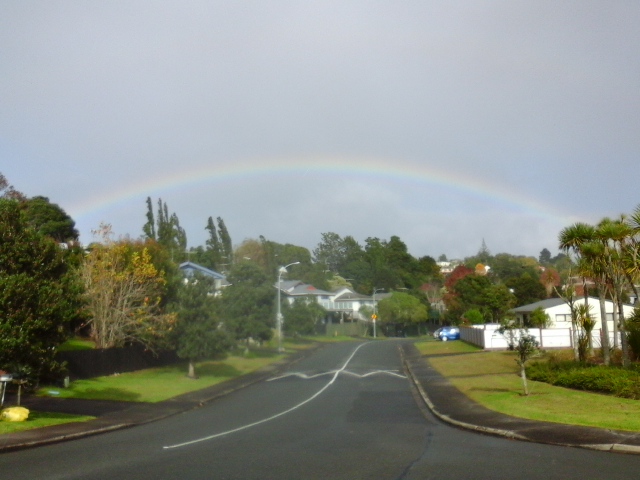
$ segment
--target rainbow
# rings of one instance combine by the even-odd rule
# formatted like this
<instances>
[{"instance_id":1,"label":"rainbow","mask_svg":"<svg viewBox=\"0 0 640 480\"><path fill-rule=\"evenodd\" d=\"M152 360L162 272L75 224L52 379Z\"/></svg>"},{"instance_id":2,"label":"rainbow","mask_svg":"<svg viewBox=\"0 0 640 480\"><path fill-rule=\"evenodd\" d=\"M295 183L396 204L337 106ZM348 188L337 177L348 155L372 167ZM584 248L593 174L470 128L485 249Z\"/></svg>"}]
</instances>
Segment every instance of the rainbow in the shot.
<instances>
[{"instance_id":1,"label":"rainbow","mask_svg":"<svg viewBox=\"0 0 640 480\"><path fill-rule=\"evenodd\" d=\"M74 218L79 219L142 198L160 196L169 192L213 183L241 181L256 178L279 178L286 176L340 175L347 178L368 179L374 181L396 182L421 186L430 185L450 188L468 195L473 195L550 220L561 225L566 225L574 221L572 217L535 199L523 195L512 186L487 182L464 174L441 170L432 166L372 157L332 156L303 156L283 158L256 158L205 167L200 166L160 175L82 200L82 204L67 208Z\"/></svg>"}]
</instances>

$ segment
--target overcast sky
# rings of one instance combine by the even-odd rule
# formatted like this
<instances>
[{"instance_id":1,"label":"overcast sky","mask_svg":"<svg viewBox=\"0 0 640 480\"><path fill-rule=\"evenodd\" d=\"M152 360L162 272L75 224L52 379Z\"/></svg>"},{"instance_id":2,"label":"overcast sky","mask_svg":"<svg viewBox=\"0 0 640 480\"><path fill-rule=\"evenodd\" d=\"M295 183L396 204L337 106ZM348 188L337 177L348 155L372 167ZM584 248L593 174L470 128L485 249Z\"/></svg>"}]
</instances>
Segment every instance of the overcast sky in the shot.
<instances>
[{"instance_id":1,"label":"overcast sky","mask_svg":"<svg viewBox=\"0 0 640 480\"><path fill-rule=\"evenodd\" d=\"M636 1L295 1L0 1L0 170L15 188L30 196L45 195L73 216L85 244L93 240L90 231L105 221L120 235L141 236L148 196L165 201L187 231L190 247L204 244L207 217L223 217L235 244L263 235L269 240L315 248L324 231L353 236L363 245L366 238L400 236L414 256L459 258L475 254L484 240L490 251L537 256L544 247L556 254L558 231L576 221L598 222L602 217L630 213L640 202L640 3Z\"/></svg>"}]
</instances>

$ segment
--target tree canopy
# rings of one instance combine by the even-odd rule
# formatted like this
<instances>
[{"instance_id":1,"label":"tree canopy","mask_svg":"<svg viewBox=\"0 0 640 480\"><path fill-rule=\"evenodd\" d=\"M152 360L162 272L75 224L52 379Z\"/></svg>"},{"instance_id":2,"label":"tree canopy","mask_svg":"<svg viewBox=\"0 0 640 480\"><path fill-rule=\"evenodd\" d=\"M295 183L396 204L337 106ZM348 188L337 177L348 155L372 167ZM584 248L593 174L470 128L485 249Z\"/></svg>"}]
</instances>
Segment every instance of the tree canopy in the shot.
<instances>
[{"instance_id":1,"label":"tree canopy","mask_svg":"<svg viewBox=\"0 0 640 480\"><path fill-rule=\"evenodd\" d=\"M175 330L176 344L176 350L179 357L188 360L189 364L188 377L196 378L195 363L200 360L214 358L228 351L234 344L233 340L222 323L219 311L219 300L213 295L214 287L213 280L197 273L193 277L184 281L180 289L173 309L177 317Z\"/></svg>"},{"instance_id":2,"label":"tree canopy","mask_svg":"<svg viewBox=\"0 0 640 480\"><path fill-rule=\"evenodd\" d=\"M40 233L29 225L21 214L21 206L17 200L0 199L0 365L11 368L33 379L58 372L60 367L55 358L56 348L69 337L71 324L82 318L82 289L76 272L67 261L67 257L55 240Z\"/></svg>"}]
</instances>

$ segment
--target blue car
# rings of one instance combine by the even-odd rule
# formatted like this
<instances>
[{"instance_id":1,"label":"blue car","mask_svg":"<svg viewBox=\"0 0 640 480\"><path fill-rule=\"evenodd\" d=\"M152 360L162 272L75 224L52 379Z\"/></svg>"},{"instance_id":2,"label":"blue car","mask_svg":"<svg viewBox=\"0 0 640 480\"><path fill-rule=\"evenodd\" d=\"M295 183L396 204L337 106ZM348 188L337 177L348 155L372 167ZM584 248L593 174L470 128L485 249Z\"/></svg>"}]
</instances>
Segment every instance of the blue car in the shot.
<instances>
[{"instance_id":1,"label":"blue car","mask_svg":"<svg viewBox=\"0 0 640 480\"><path fill-rule=\"evenodd\" d=\"M448 326L450 327L442 327L437 337L442 341L455 340L460 339L460 331L458 327Z\"/></svg>"}]
</instances>

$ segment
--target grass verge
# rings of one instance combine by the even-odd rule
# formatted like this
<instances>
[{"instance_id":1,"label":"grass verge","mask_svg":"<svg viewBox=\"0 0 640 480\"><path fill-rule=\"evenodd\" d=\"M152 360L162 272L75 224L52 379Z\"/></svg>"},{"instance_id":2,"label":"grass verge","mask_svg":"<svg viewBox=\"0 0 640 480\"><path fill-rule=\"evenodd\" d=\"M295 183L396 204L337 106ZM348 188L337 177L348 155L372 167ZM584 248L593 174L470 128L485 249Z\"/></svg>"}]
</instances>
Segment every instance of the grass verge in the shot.
<instances>
[{"instance_id":1,"label":"grass verge","mask_svg":"<svg viewBox=\"0 0 640 480\"><path fill-rule=\"evenodd\" d=\"M530 396L524 396L514 352L486 352L463 342L446 342L424 341L415 344L437 371L447 377L456 388L475 401L492 410L522 418L566 424L640 432L640 401L552 386L541 382L529 381Z\"/></svg>"},{"instance_id":2,"label":"grass verge","mask_svg":"<svg viewBox=\"0 0 640 480\"><path fill-rule=\"evenodd\" d=\"M90 416L82 416L58 413L31 411L28 419L22 422L16 422L0 421L0 434L14 433L27 430L44 427L56 425L73 422L81 422L91 420L95 418Z\"/></svg>"},{"instance_id":3,"label":"grass verge","mask_svg":"<svg viewBox=\"0 0 640 480\"><path fill-rule=\"evenodd\" d=\"M179 395L211 386L254 371L282 359L285 355L267 349L250 350L246 355L232 355L222 360L201 362L196 365L197 379L186 378L187 368L186 363L113 375L73 381L69 388L61 388L43 387L38 391L38 395L95 400L129 401L136 402L159 402Z\"/></svg>"}]
</instances>

